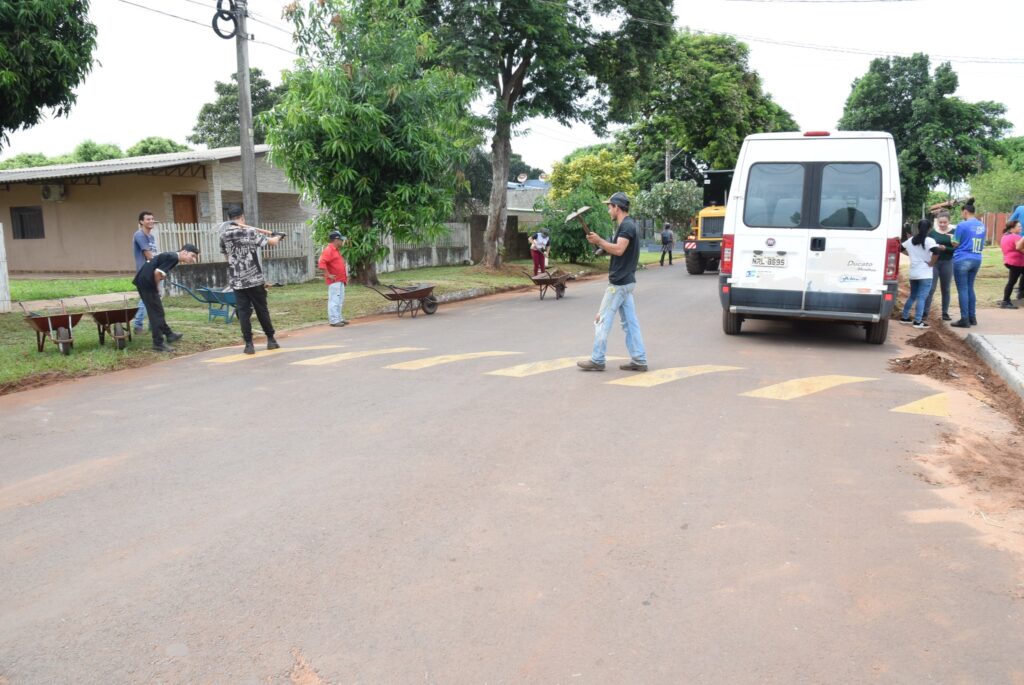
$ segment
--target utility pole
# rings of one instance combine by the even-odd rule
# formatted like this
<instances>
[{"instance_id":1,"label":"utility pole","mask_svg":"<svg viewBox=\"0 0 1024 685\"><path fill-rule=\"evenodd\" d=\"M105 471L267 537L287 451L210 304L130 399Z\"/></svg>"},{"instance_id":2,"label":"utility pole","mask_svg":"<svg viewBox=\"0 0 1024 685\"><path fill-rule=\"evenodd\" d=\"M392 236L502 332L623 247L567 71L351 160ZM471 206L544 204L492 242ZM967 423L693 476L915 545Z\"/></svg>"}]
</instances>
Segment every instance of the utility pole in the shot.
<instances>
[{"instance_id":1,"label":"utility pole","mask_svg":"<svg viewBox=\"0 0 1024 685\"><path fill-rule=\"evenodd\" d=\"M254 147L248 43L251 38L247 30L247 0L217 0L217 13L213 17L213 30L220 37L225 39L236 38L237 78L239 93L239 114L240 154L242 174L243 207L247 224L259 226L259 212ZM220 22L231 24L231 31L221 29ZM228 9L223 8L226 1Z\"/></svg>"},{"instance_id":2,"label":"utility pole","mask_svg":"<svg viewBox=\"0 0 1024 685\"><path fill-rule=\"evenodd\" d=\"M243 193L243 206L247 223L256 226L260 225L255 161L248 46L249 36L247 30L247 0L234 0L237 23L236 47L238 71L240 143Z\"/></svg>"},{"instance_id":3,"label":"utility pole","mask_svg":"<svg viewBox=\"0 0 1024 685\"><path fill-rule=\"evenodd\" d=\"M671 148L670 141L666 138L665 142L664 165L665 182L671 181Z\"/></svg>"}]
</instances>

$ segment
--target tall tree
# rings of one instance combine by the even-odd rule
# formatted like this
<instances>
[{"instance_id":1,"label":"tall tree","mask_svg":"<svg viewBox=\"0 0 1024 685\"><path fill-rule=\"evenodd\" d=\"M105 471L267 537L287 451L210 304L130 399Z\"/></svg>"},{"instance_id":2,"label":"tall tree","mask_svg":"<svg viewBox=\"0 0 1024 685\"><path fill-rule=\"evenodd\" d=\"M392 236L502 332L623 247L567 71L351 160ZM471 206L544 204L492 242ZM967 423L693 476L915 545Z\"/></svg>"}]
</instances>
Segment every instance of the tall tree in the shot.
<instances>
[{"instance_id":1,"label":"tall tree","mask_svg":"<svg viewBox=\"0 0 1024 685\"><path fill-rule=\"evenodd\" d=\"M703 190L692 180L679 181L671 180L656 184L648 191L641 191L637 196L632 213L641 217L653 219L658 223L670 222L677 230L685 232L689 226L692 218L700 211L703 199Z\"/></svg>"},{"instance_id":2,"label":"tall tree","mask_svg":"<svg viewBox=\"0 0 1024 685\"><path fill-rule=\"evenodd\" d=\"M237 73L231 75L231 82L216 82L214 87L217 99L202 106L192 133L185 138L190 143L204 145L210 148L240 146L239 111ZM266 133L265 126L256 115L270 110L281 99L285 86L273 87L259 68L250 68L250 77L252 109L254 117L253 127L255 144L265 143Z\"/></svg>"},{"instance_id":3,"label":"tall tree","mask_svg":"<svg viewBox=\"0 0 1024 685\"><path fill-rule=\"evenodd\" d=\"M89 0L5 0L0 3L0 147L7 143L9 133L23 127L31 127L39 121L42 109L51 108L56 116L66 116L76 101L75 88L83 82L93 65L92 54L96 46L96 27L88 20Z\"/></svg>"},{"instance_id":4,"label":"tall tree","mask_svg":"<svg viewBox=\"0 0 1024 685\"><path fill-rule=\"evenodd\" d=\"M891 132L899 155L904 217L906 221L920 214L930 188L940 183L948 187L964 181L969 174L981 172L988 158L999 151L999 140L1011 124L1002 117L1006 107L994 102L968 103L954 96L959 81L949 62L940 64L932 75L928 56L918 53L910 57L878 58L872 61L866 74L854 81L838 127L843 130L870 130Z\"/></svg>"},{"instance_id":5,"label":"tall tree","mask_svg":"<svg viewBox=\"0 0 1024 685\"><path fill-rule=\"evenodd\" d=\"M490 100L492 183L483 262L490 267L500 264L507 212L506 187L511 151L511 137L514 127L532 116L551 117L563 123L586 120L600 130L610 121L625 121L630 116L634 95L647 89L653 75L654 56L671 34L672 0L520 0L514 3L485 0L425 0L424 17L436 30L440 44L447 47L442 59L461 73L469 74ZM610 19L613 29L596 29L594 19L603 25Z\"/></svg>"},{"instance_id":6,"label":"tall tree","mask_svg":"<svg viewBox=\"0 0 1024 685\"><path fill-rule=\"evenodd\" d=\"M384 238L390 234L398 242L421 242L444 234L443 222L451 215L455 190L465 182L457 171L478 141L467 113L473 90L471 81L443 68L429 66L435 45L418 18L418 0L310 0L304 7L293 1L284 12L294 26L299 59L284 78L287 88L281 102L261 118L267 128L272 157L292 182L323 209L314 221L316 235L324 242L329 230L340 229L349 239L348 257L356 282L377 284L376 262L388 254Z\"/></svg>"},{"instance_id":7,"label":"tall tree","mask_svg":"<svg viewBox=\"0 0 1024 685\"><path fill-rule=\"evenodd\" d=\"M124 152L116 144L106 143L97 143L91 140L85 140L76 147L70 156L72 162L92 162L110 159L117 159L124 156Z\"/></svg>"},{"instance_id":8,"label":"tall tree","mask_svg":"<svg viewBox=\"0 0 1024 685\"><path fill-rule=\"evenodd\" d=\"M137 143L127 149L126 154L130 156L152 155L159 154L179 152L189 150L187 146L179 144L172 140L167 138L155 136L151 136L141 140Z\"/></svg>"},{"instance_id":9,"label":"tall tree","mask_svg":"<svg viewBox=\"0 0 1024 685\"><path fill-rule=\"evenodd\" d=\"M643 99L639 115L633 125L619 136L620 143L637 156L644 186L665 179L665 161L668 156L672 178L699 179L700 168L728 169L734 167L743 138L753 133L797 130L797 125L788 112L779 106L763 89L760 76L749 67L749 47L731 36L676 32L666 49L661 54L657 66L660 77Z\"/></svg>"}]
</instances>

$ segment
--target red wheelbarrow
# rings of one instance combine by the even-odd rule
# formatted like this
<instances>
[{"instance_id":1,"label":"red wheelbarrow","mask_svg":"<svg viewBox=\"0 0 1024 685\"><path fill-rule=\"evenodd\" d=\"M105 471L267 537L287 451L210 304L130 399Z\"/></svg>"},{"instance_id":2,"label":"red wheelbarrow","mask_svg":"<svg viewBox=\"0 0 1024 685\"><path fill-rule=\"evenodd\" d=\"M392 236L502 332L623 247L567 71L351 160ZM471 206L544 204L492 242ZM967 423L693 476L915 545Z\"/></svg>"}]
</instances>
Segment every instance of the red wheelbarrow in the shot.
<instances>
[{"instance_id":1,"label":"red wheelbarrow","mask_svg":"<svg viewBox=\"0 0 1024 685\"><path fill-rule=\"evenodd\" d=\"M397 313L400 318L408 311L414 319L420 310L429 315L434 314L438 306L438 300L432 294L435 285L422 284L410 287L381 284L381 287L389 289L389 293L372 286L368 286L386 299L397 303Z\"/></svg>"},{"instance_id":2,"label":"red wheelbarrow","mask_svg":"<svg viewBox=\"0 0 1024 685\"><path fill-rule=\"evenodd\" d=\"M114 309L98 311L89 311L97 326L99 341L101 345L105 345L105 339L108 334L113 339L118 350L123 350L132 339L130 323L134 318L138 310L137 306L129 308L127 298L125 298L123 307L119 309ZM89 307L87 300L85 305Z\"/></svg>"},{"instance_id":3,"label":"red wheelbarrow","mask_svg":"<svg viewBox=\"0 0 1024 685\"><path fill-rule=\"evenodd\" d=\"M43 352L46 340L50 339L58 348L63 355L69 355L73 346L73 339L72 330L78 323L85 313L67 313L62 300L61 301L61 314L45 314L27 311L21 304L25 316L24 321L36 332L37 352Z\"/></svg>"}]
</instances>

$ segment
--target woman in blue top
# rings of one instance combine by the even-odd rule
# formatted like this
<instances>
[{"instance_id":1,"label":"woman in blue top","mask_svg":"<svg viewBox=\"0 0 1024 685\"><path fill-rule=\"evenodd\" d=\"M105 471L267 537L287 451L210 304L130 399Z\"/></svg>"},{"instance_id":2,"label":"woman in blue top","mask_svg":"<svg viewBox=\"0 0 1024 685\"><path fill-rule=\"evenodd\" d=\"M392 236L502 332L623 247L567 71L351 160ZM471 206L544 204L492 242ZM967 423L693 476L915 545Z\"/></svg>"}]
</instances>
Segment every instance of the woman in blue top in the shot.
<instances>
[{"instance_id":1,"label":"woman in blue top","mask_svg":"<svg viewBox=\"0 0 1024 685\"><path fill-rule=\"evenodd\" d=\"M982 262L982 254L986 237L986 228L975 216L974 198L969 198L962 207L963 220L957 226L952 242L955 249L953 256L953 274L957 289L961 319L951 324L953 327L968 328L973 325L977 325L976 312L976 299L974 284Z\"/></svg>"}]
</instances>

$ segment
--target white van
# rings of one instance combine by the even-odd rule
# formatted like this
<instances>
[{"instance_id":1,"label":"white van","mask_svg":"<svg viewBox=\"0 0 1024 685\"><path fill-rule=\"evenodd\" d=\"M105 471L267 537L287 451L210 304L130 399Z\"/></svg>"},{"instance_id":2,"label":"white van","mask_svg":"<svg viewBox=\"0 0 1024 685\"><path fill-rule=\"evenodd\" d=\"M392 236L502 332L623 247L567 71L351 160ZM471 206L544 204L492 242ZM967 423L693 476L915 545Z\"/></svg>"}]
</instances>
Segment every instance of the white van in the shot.
<instances>
[{"instance_id":1,"label":"white van","mask_svg":"<svg viewBox=\"0 0 1024 685\"><path fill-rule=\"evenodd\" d=\"M743 144L732 183L723 236L719 292L723 310L723 327L726 334L738 334L745 319L787 318L841 321L865 326L868 343L883 344L896 295L902 221L898 163L892 135L881 132L814 132L748 135Z\"/></svg>"}]
</instances>

